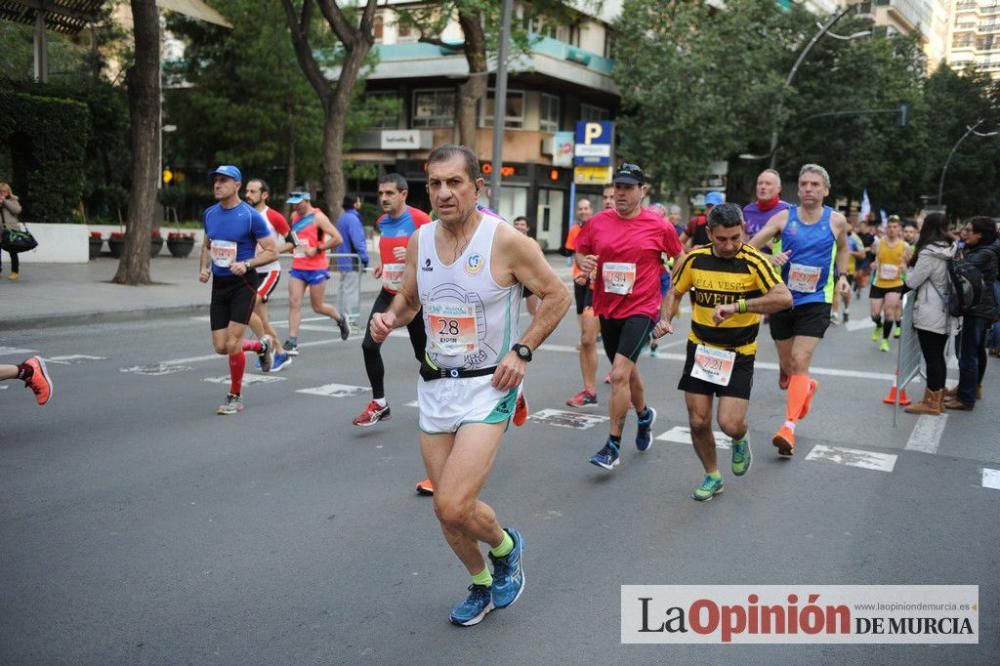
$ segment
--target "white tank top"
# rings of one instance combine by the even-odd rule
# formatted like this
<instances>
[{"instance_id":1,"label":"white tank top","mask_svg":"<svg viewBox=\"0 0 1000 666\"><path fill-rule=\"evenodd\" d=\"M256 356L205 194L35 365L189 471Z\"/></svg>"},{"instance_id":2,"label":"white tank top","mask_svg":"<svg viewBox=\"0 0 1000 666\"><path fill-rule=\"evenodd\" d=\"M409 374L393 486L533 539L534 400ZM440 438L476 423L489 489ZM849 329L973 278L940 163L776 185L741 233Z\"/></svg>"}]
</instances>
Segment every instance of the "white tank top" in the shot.
<instances>
[{"instance_id":1,"label":"white tank top","mask_svg":"<svg viewBox=\"0 0 1000 666\"><path fill-rule=\"evenodd\" d=\"M522 299L520 283L506 288L497 284L491 273L491 258L494 238L498 225L505 223L504 219L482 211L482 220L463 254L452 265L445 265L437 256L435 238L439 220L419 227L419 252L417 283L428 341L426 355L431 364L442 368L477 369L496 365L519 338L519 316Z\"/></svg>"},{"instance_id":2,"label":"white tank top","mask_svg":"<svg viewBox=\"0 0 1000 666\"><path fill-rule=\"evenodd\" d=\"M271 223L268 214L271 209L265 206L265 210L261 213L266 223L269 233L280 246L281 239L277 235L276 230ZM279 260L276 260L268 264L259 266L256 268L256 272L264 274L273 271L281 271L281 265ZM258 243L255 253L259 253L261 249L260 245Z\"/></svg>"}]
</instances>

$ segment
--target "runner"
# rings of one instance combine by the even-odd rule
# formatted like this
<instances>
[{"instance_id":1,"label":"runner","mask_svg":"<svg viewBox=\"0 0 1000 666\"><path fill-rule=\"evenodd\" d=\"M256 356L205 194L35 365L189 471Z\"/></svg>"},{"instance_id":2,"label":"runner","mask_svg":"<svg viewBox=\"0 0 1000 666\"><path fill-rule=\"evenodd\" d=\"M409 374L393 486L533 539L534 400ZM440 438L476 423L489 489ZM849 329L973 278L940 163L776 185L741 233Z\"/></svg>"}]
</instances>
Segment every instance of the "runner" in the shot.
<instances>
[{"instance_id":1,"label":"runner","mask_svg":"<svg viewBox=\"0 0 1000 666\"><path fill-rule=\"evenodd\" d=\"M688 254L677 270L674 286L667 298L666 314L653 331L656 338L672 331L671 322L685 293L694 288L696 295L687 347L687 360L677 389L684 390L693 445L706 473L704 481L691 495L696 501L708 501L723 491L724 483L717 464L716 444L712 428L713 396L719 396L718 425L732 441L731 469L735 476L743 476L751 469L752 453L748 435L747 414L753 379L753 371L761 314L777 312L792 307L792 295L764 254L744 243L744 218L736 204L719 204L708 215L708 231L711 243Z\"/></svg>"},{"instance_id":2,"label":"runner","mask_svg":"<svg viewBox=\"0 0 1000 666\"><path fill-rule=\"evenodd\" d=\"M423 307L429 343L418 382L422 455L435 489L434 508L448 543L472 577L468 598L451 610L450 621L463 627L478 624L492 609L507 607L518 599L524 588L524 537L515 529L501 527L492 508L478 498L493 465L531 354L555 328L570 305L570 297L534 241L518 233L497 216L477 210L476 199L484 184L475 152L463 146L445 145L433 150L427 160L428 194L440 220L426 225L410 239L402 286L386 312L373 315L370 327L374 341L382 342L393 329L407 324ZM525 334L518 336L521 283L541 297L541 305ZM489 544L492 575L481 554L480 541Z\"/></svg>"},{"instance_id":3,"label":"runner","mask_svg":"<svg viewBox=\"0 0 1000 666\"><path fill-rule=\"evenodd\" d=\"M845 326L849 321L849 310L854 290L858 261L867 255L862 240L854 230L854 223L848 218L847 223L848 253L848 266L846 276L850 289L842 293L835 290L830 322L835 325L839 325L841 318ZM838 315L842 307L842 315Z\"/></svg>"},{"instance_id":4,"label":"runner","mask_svg":"<svg viewBox=\"0 0 1000 666\"><path fill-rule=\"evenodd\" d=\"M716 191L711 191L706 194L705 199L705 209L704 214L693 217L689 222L684 233L680 237L680 241L684 248L688 249L708 244L709 240L707 230L707 217L714 206L723 203L725 199L723 193Z\"/></svg>"},{"instance_id":5,"label":"runner","mask_svg":"<svg viewBox=\"0 0 1000 666\"><path fill-rule=\"evenodd\" d=\"M798 181L799 205L775 215L749 242L757 249L780 234L782 252L770 256L774 264L782 267L782 278L792 293L794 303L793 308L772 314L770 322L771 336L775 340L780 362L779 387L788 390L786 405L786 420L771 440L781 455L789 456L794 454L796 423L807 415L819 383L808 375L813 352L829 326L832 297L835 288L842 292L849 288L846 276L847 256L846 218L822 203L830 189L829 175L824 168L815 164L806 164L801 168ZM840 276L834 285L834 263Z\"/></svg>"},{"instance_id":6,"label":"runner","mask_svg":"<svg viewBox=\"0 0 1000 666\"><path fill-rule=\"evenodd\" d=\"M298 335L301 318L301 309L304 293L308 289L312 308L315 313L325 315L336 321L340 330L341 340L349 338L350 330L346 317L333 306L324 301L326 282L330 277L327 250L342 243L342 237L324 213L311 205L311 196L308 191L291 192L286 202L295 208L292 218L292 231L296 234L297 244L293 252L293 260L289 283L289 336L283 345L290 356L298 355Z\"/></svg>"},{"instance_id":7,"label":"runner","mask_svg":"<svg viewBox=\"0 0 1000 666\"><path fill-rule=\"evenodd\" d=\"M572 272L577 319L580 330L579 361L583 385L583 389L565 402L569 406L579 408L598 405L596 390L596 379L598 364L597 341L599 323L593 312L592 302L593 296L593 286L588 274L581 269L576 257L576 239L593 214L592 205L588 199L582 197L576 204L576 221L567 234L565 248L573 253L572 262Z\"/></svg>"},{"instance_id":8,"label":"runner","mask_svg":"<svg viewBox=\"0 0 1000 666\"><path fill-rule=\"evenodd\" d=\"M742 212L745 220L745 231L747 240L754 237L766 224L773 216L790 208L790 204L781 199L781 180L779 172L773 169L767 168L759 174L756 183L756 200L744 207ZM764 247L760 251L771 254L771 247Z\"/></svg>"},{"instance_id":9,"label":"runner","mask_svg":"<svg viewBox=\"0 0 1000 666\"><path fill-rule=\"evenodd\" d=\"M871 270L871 266L873 259L871 249L874 244L876 238L872 224L872 215L870 212L865 219L859 221L858 230L858 236L861 240L865 251L863 256L859 257L856 264L854 294L860 296L863 289L869 285Z\"/></svg>"},{"instance_id":10,"label":"runner","mask_svg":"<svg viewBox=\"0 0 1000 666\"><path fill-rule=\"evenodd\" d=\"M280 280L281 272L281 262L276 260L270 264L258 266L256 270L261 277L257 293L257 298L249 325L254 334L260 339L267 335L274 344L275 350L271 371L278 371L290 364L290 358L279 342L280 338L269 320L268 303ZM285 216L266 205L270 194L269 185L262 179L256 178L249 181L246 188L246 201L263 215L271 234L278 244L278 238L285 239L277 248L279 254L294 248L294 238Z\"/></svg>"},{"instance_id":11,"label":"runner","mask_svg":"<svg viewBox=\"0 0 1000 666\"><path fill-rule=\"evenodd\" d=\"M245 365L244 351L252 351L258 354L263 372L270 372L274 354L274 344L267 335L258 340L243 340L244 334L254 309L260 277L255 268L275 261L278 255L275 241L263 216L254 208L239 198L239 190L242 179L241 171L233 165L222 165L212 172L213 194L217 202L203 213L205 237L200 257L200 282L205 283L212 277L210 317L213 347L217 354L228 355L231 381L225 403L216 410L218 415L232 415L244 410L241 391ZM255 257L255 250L259 244L260 248Z\"/></svg>"},{"instance_id":12,"label":"runner","mask_svg":"<svg viewBox=\"0 0 1000 666\"><path fill-rule=\"evenodd\" d=\"M599 318L605 352L612 365L612 394L610 402L610 431L607 443L589 459L592 464L611 471L619 463L621 438L630 403L637 411L638 425L635 443L640 452L647 451L651 443L651 429L656 417L655 409L646 405L643 384L636 366L639 353L650 337L662 302L659 291L662 252L676 258L684 252L673 227L658 215L642 208L641 203L648 189L642 169L636 164L624 163L617 169L614 180L615 210L600 212L590 220L576 239L577 262L586 273L597 270L594 298L594 312Z\"/></svg>"},{"instance_id":13,"label":"runner","mask_svg":"<svg viewBox=\"0 0 1000 666\"><path fill-rule=\"evenodd\" d=\"M889 218L884 238L875 240L872 251L876 261L873 267L875 277L869 293L871 318L875 325L871 340L879 343L879 349L883 352L891 351L889 340L894 324L901 333L902 306L901 301L904 290L904 269L912 254L912 248L902 239L902 229L899 217L894 215Z\"/></svg>"},{"instance_id":14,"label":"runner","mask_svg":"<svg viewBox=\"0 0 1000 666\"><path fill-rule=\"evenodd\" d=\"M0 364L0 381L16 379L24 381L25 387L32 390L39 405L45 405L50 401L54 393L54 385L47 372L46 366L42 357L34 356L17 365L7 364Z\"/></svg>"}]
</instances>

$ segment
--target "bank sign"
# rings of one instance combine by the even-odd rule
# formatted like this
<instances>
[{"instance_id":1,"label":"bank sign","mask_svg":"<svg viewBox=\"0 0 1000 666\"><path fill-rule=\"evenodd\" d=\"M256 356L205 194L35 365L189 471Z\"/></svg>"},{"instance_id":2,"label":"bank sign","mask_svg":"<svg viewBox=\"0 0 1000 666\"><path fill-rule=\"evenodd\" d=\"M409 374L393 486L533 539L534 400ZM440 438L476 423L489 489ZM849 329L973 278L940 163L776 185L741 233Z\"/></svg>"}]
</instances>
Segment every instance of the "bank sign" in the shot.
<instances>
[{"instance_id":1,"label":"bank sign","mask_svg":"<svg viewBox=\"0 0 1000 666\"><path fill-rule=\"evenodd\" d=\"M614 123L609 121L579 121L577 124L575 141L574 164L580 166L612 166L614 131Z\"/></svg>"}]
</instances>

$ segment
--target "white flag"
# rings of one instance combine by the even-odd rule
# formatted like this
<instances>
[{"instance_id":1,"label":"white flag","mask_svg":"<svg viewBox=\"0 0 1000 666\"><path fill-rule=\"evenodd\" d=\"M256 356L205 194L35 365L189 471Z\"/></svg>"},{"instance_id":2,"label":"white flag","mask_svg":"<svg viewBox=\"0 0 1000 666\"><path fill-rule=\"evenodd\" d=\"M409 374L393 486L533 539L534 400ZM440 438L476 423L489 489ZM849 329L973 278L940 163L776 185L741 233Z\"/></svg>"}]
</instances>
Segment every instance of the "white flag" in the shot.
<instances>
[{"instance_id":1,"label":"white flag","mask_svg":"<svg viewBox=\"0 0 1000 666\"><path fill-rule=\"evenodd\" d=\"M888 216L885 210L884 209L880 209L881 221L881 226L885 227L888 223Z\"/></svg>"},{"instance_id":2,"label":"white flag","mask_svg":"<svg viewBox=\"0 0 1000 666\"><path fill-rule=\"evenodd\" d=\"M871 206L869 196L865 188L862 198L860 206L859 216L859 220L865 221L868 215L871 211Z\"/></svg>"}]
</instances>

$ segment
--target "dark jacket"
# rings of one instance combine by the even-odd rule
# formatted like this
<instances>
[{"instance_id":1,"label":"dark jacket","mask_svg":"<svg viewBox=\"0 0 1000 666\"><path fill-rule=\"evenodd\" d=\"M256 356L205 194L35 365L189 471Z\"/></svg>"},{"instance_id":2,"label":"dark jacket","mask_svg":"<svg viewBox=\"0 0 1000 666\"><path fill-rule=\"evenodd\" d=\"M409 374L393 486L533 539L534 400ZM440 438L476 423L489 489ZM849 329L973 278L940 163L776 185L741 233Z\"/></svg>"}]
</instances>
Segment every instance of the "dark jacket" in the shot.
<instances>
[{"instance_id":1,"label":"dark jacket","mask_svg":"<svg viewBox=\"0 0 1000 666\"><path fill-rule=\"evenodd\" d=\"M1000 246L996 243L989 245L980 244L964 249L961 259L978 269L983 278L983 291L980 303L971 310L966 316L993 319L997 310L997 304L994 292L994 284L998 276L998 266L1000 266Z\"/></svg>"}]
</instances>

